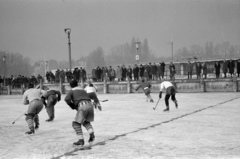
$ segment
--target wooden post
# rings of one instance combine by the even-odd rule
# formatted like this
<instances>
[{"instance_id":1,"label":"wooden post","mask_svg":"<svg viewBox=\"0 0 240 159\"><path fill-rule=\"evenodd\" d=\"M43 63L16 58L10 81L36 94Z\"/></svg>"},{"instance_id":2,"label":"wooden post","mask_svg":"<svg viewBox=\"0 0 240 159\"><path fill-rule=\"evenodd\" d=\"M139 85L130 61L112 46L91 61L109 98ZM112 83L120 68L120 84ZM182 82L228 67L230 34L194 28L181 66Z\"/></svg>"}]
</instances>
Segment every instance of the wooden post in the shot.
<instances>
[{"instance_id":1,"label":"wooden post","mask_svg":"<svg viewBox=\"0 0 240 159\"><path fill-rule=\"evenodd\" d=\"M11 89L9 85L8 84L7 89L8 95L11 95Z\"/></svg>"},{"instance_id":2,"label":"wooden post","mask_svg":"<svg viewBox=\"0 0 240 159\"><path fill-rule=\"evenodd\" d=\"M233 77L233 91L236 92L238 91L238 85L237 76L235 74Z\"/></svg>"},{"instance_id":3,"label":"wooden post","mask_svg":"<svg viewBox=\"0 0 240 159\"><path fill-rule=\"evenodd\" d=\"M43 81L44 80L40 79L40 89L43 89Z\"/></svg>"},{"instance_id":4,"label":"wooden post","mask_svg":"<svg viewBox=\"0 0 240 159\"><path fill-rule=\"evenodd\" d=\"M81 78L81 86L84 90L84 85L83 78Z\"/></svg>"},{"instance_id":5,"label":"wooden post","mask_svg":"<svg viewBox=\"0 0 240 159\"><path fill-rule=\"evenodd\" d=\"M21 88L21 93L23 96L24 90L24 85L22 83Z\"/></svg>"},{"instance_id":6,"label":"wooden post","mask_svg":"<svg viewBox=\"0 0 240 159\"><path fill-rule=\"evenodd\" d=\"M63 85L61 77L60 79L60 84L59 82L60 86L59 84L59 90L61 94L65 93L63 91Z\"/></svg>"},{"instance_id":7,"label":"wooden post","mask_svg":"<svg viewBox=\"0 0 240 159\"><path fill-rule=\"evenodd\" d=\"M129 79L128 77L127 84L127 93L131 93L131 84Z\"/></svg>"},{"instance_id":8,"label":"wooden post","mask_svg":"<svg viewBox=\"0 0 240 159\"><path fill-rule=\"evenodd\" d=\"M105 77L104 79L104 83L102 84L104 84L103 88L104 90L104 94L107 94L108 90L107 89L107 85Z\"/></svg>"},{"instance_id":9,"label":"wooden post","mask_svg":"<svg viewBox=\"0 0 240 159\"><path fill-rule=\"evenodd\" d=\"M202 78L201 77L200 82L201 92L205 92L206 90L206 89L205 86L206 88L205 84L206 86L204 79Z\"/></svg>"}]
</instances>

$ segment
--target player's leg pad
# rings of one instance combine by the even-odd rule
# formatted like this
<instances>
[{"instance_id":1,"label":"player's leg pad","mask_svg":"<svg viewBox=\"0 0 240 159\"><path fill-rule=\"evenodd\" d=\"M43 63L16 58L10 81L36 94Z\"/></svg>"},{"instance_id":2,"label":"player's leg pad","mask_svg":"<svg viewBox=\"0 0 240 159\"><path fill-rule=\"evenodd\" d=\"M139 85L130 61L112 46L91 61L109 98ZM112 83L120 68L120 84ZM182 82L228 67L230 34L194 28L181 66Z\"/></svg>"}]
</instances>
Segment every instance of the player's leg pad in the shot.
<instances>
[{"instance_id":1,"label":"player's leg pad","mask_svg":"<svg viewBox=\"0 0 240 159\"><path fill-rule=\"evenodd\" d=\"M178 104L177 100L173 100L174 104L175 102L175 107L178 108Z\"/></svg>"},{"instance_id":2,"label":"player's leg pad","mask_svg":"<svg viewBox=\"0 0 240 159\"><path fill-rule=\"evenodd\" d=\"M81 124L78 123L73 121L72 124L72 126L75 131L77 135L79 135L83 136L82 127L81 129Z\"/></svg>"},{"instance_id":3,"label":"player's leg pad","mask_svg":"<svg viewBox=\"0 0 240 159\"><path fill-rule=\"evenodd\" d=\"M30 114L26 114L26 118L25 118L27 123L30 130L30 131L34 133L34 122L33 121L34 115L29 113ZM26 131L26 133L27 133L27 132Z\"/></svg>"},{"instance_id":4,"label":"player's leg pad","mask_svg":"<svg viewBox=\"0 0 240 159\"><path fill-rule=\"evenodd\" d=\"M39 119L38 114L35 114L34 118L33 119L35 123L35 129L38 129L40 124L39 123Z\"/></svg>"},{"instance_id":5,"label":"player's leg pad","mask_svg":"<svg viewBox=\"0 0 240 159\"><path fill-rule=\"evenodd\" d=\"M93 131L94 133L93 128L90 122L84 121L83 126L85 127L89 134L93 133Z\"/></svg>"}]
</instances>

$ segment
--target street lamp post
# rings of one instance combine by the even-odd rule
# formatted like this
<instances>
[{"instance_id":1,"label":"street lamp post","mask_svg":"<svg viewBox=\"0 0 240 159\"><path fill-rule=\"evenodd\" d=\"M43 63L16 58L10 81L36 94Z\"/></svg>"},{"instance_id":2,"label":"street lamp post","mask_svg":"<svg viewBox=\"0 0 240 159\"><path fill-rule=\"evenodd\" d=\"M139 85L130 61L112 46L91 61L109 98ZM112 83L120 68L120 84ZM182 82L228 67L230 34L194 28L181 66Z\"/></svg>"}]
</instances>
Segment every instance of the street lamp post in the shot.
<instances>
[{"instance_id":1,"label":"street lamp post","mask_svg":"<svg viewBox=\"0 0 240 159\"><path fill-rule=\"evenodd\" d=\"M3 59L3 64L4 66L3 65L4 69L4 87L6 84L6 56L3 56L2 61Z\"/></svg>"},{"instance_id":2,"label":"street lamp post","mask_svg":"<svg viewBox=\"0 0 240 159\"><path fill-rule=\"evenodd\" d=\"M138 53L139 47L141 42L136 42L135 45L136 43L137 54L136 55L136 59L138 65L139 58L139 54Z\"/></svg>"},{"instance_id":3,"label":"street lamp post","mask_svg":"<svg viewBox=\"0 0 240 159\"><path fill-rule=\"evenodd\" d=\"M66 28L65 30L64 28L65 33L69 34L68 35L68 39L69 51L69 58L70 70L70 72L72 67L71 60L71 46L70 37L71 29L70 28Z\"/></svg>"},{"instance_id":4,"label":"street lamp post","mask_svg":"<svg viewBox=\"0 0 240 159\"><path fill-rule=\"evenodd\" d=\"M172 60L173 63L173 41L171 42L167 43L171 45Z\"/></svg>"}]
</instances>

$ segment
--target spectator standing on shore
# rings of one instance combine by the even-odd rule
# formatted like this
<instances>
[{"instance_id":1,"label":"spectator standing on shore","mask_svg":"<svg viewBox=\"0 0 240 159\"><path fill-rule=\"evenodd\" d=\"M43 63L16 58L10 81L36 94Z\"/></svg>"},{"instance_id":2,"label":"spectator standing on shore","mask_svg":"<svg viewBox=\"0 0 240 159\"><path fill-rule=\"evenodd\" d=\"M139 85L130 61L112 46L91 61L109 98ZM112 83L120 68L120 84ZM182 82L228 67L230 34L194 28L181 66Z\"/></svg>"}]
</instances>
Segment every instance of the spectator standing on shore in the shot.
<instances>
[{"instance_id":1,"label":"spectator standing on shore","mask_svg":"<svg viewBox=\"0 0 240 159\"><path fill-rule=\"evenodd\" d=\"M207 78L207 66L205 62L203 62L202 67L203 74L204 78Z\"/></svg>"},{"instance_id":2,"label":"spectator standing on shore","mask_svg":"<svg viewBox=\"0 0 240 159\"><path fill-rule=\"evenodd\" d=\"M107 71L108 75L109 81L113 81L112 80L111 76L112 77L111 75L113 70L111 66L109 66L108 73Z\"/></svg>"},{"instance_id":3,"label":"spectator standing on shore","mask_svg":"<svg viewBox=\"0 0 240 159\"><path fill-rule=\"evenodd\" d=\"M237 77L239 77L240 73L240 59L238 59L237 64Z\"/></svg>"},{"instance_id":4,"label":"spectator standing on shore","mask_svg":"<svg viewBox=\"0 0 240 159\"><path fill-rule=\"evenodd\" d=\"M139 73L140 78L143 79L144 75L144 69L145 69L142 64L140 64Z\"/></svg>"},{"instance_id":5,"label":"spectator standing on shore","mask_svg":"<svg viewBox=\"0 0 240 159\"><path fill-rule=\"evenodd\" d=\"M65 81L65 75L66 75L64 70L62 69L60 72L60 78L63 84Z\"/></svg>"},{"instance_id":6,"label":"spectator standing on shore","mask_svg":"<svg viewBox=\"0 0 240 159\"><path fill-rule=\"evenodd\" d=\"M148 74L149 68L147 64L144 66L144 78L147 80L149 80L149 72Z\"/></svg>"},{"instance_id":7,"label":"spectator standing on shore","mask_svg":"<svg viewBox=\"0 0 240 159\"><path fill-rule=\"evenodd\" d=\"M132 68L129 66L127 70L127 76L129 81L133 80L132 79Z\"/></svg>"},{"instance_id":8,"label":"spectator standing on shore","mask_svg":"<svg viewBox=\"0 0 240 159\"><path fill-rule=\"evenodd\" d=\"M170 74L170 80L174 80L175 78L176 68L175 70L175 65L171 62L169 66Z\"/></svg>"},{"instance_id":9,"label":"spectator standing on shore","mask_svg":"<svg viewBox=\"0 0 240 159\"><path fill-rule=\"evenodd\" d=\"M67 68L66 71L67 82L70 82L72 79L72 73L70 69L68 70Z\"/></svg>"},{"instance_id":10,"label":"spectator standing on shore","mask_svg":"<svg viewBox=\"0 0 240 159\"><path fill-rule=\"evenodd\" d=\"M150 62L147 68L148 69L147 73L148 71L148 75L149 79L147 80L152 80L152 64Z\"/></svg>"},{"instance_id":11,"label":"spectator standing on shore","mask_svg":"<svg viewBox=\"0 0 240 159\"><path fill-rule=\"evenodd\" d=\"M126 81L126 78L127 70L123 64L122 69L122 81Z\"/></svg>"},{"instance_id":12,"label":"spectator standing on shore","mask_svg":"<svg viewBox=\"0 0 240 159\"><path fill-rule=\"evenodd\" d=\"M230 72L231 78L233 76L234 72L235 65L233 60L231 58L228 64L229 74Z\"/></svg>"},{"instance_id":13,"label":"spectator standing on shore","mask_svg":"<svg viewBox=\"0 0 240 159\"><path fill-rule=\"evenodd\" d=\"M135 64L133 70L133 74L135 82L136 81L138 81L139 77L138 78L139 74L139 66L138 68L137 64Z\"/></svg>"},{"instance_id":14,"label":"spectator standing on shore","mask_svg":"<svg viewBox=\"0 0 240 159\"><path fill-rule=\"evenodd\" d=\"M215 70L216 78L219 78L220 72L220 67L221 67L219 62L217 61L216 60L214 67L215 65Z\"/></svg>"},{"instance_id":15,"label":"spectator standing on shore","mask_svg":"<svg viewBox=\"0 0 240 159\"><path fill-rule=\"evenodd\" d=\"M115 81L116 73L114 69L112 68L111 72L110 73L110 81Z\"/></svg>"},{"instance_id":16,"label":"spectator standing on shore","mask_svg":"<svg viewBox=\"0 0 240 159\"><path fill-rule=\"evenodd\" d=\"M82 68L83 78L84 83L85 82L87 78L87 73L85 69L86 68Z\"/></svg>"},{"instance_id":17,"label":"spectator standing on shore","mask_svg":"<svg viewBox=\"0 0 240 159\"><path fill-rule=\"evenodd\" d=\"M201 77L202 66L201 66L200 62L197 62L196 67L197 80L198 79L202 78Z\"/></svg>"},{"instance_id":18,"label":"spectator standing on shore","mask_svg":"<svg viewBox=\"0 0 240 159\"><path fill-rule=\"evenodd\" d=\"M100 82L101 80L101 75L102 71L100 67L98 66L96 71L97 81Z\"/></svg>"},{"instance_id":19,"label":"spectator standing on shore","mask_svg":"<svg viewBox=\"0 0 240 159\"><path fill-rule=\"evenodd\" d=\"M92 70L92 78L95 83L96 80L96 69L94 67Z\"/></svg>"},{"instance_id":20,"label":"spectator standing on shore","mask_svg":"<svg viewBox=\"0 0 240 159\"><path fill-rule=\"evenodd\" d=\"M160 79L161 81L161 66L160 65L162 64L159 64L161 63L157 64L157 69L156 73L157 79Z\"/></svg>"},{"instance_id":21,"label":"spectator standing on shore","mask_svg":"<svg viewBox=\"0 0 240 159\"><path fill-rule=\"evenodd\" d=\"M79 75L78 68L75 68L73 72L73 79L78 81L79 77Z\"/></svg>"},{"instance_id":22,"label":"spectator standing on shore","mask_svg":"<svg viewBox=\"0 0 240 159\"><path fill-rule=\"evenodd\" d=\"M157 80L157 67L155 62L152 66L152 80Z\"/></svg>"},{"instance_id":23,"label":"spectator standing on shore","mask_svg":"<svg viewBox=\"0 0 240 159\"><path fill-rule=\"evenodd\" d=\"M222 67L222 70L224 74L224 78L228 77L227 76L228 66L228 62L224 59Z\"/></svg>"},{"instance_id":24,"label":"spectator standing on shore","mask_svg":"<svg viewBox=\"0 0 240 159\"><path fill-rule=\"evenodd\" d=\"M107 68L103 67L102 66L100 77L101 80L100 81L108 80L107 79Z\"/></svg>"},{"instance_id":25,"label":"spectator standing on shore","mask_svg":"<svg viewBox=\"0 0 240 159\"><path fill-rule=\"evenodd\" d=\"M186 70L188 74L188 79L192 79L192 77L193 65L189 60L186 68Z\"/></svg>"},{"instance_id":26,"label":"spectator standing on shore","mask_svg":"<svg viewBox=\"0 0 240 159\"><path fill-rule=\"evenodd\" d=\"M165 64L164 61L162 61L161 66L162 79L164 79L165 68Z\"/></svg>"},{"instance_id":27,"label":"spectator standing on shore","mask_svg":"<svg viewBox=\"0 0 240 159\"><path fill-rule=\"evenodd\" d=\"M122 69L119 65L117 68L117 74L116 72L117 76L116 74L118 81L120 81L122 80Z\"/></svg>"}]
</instances>

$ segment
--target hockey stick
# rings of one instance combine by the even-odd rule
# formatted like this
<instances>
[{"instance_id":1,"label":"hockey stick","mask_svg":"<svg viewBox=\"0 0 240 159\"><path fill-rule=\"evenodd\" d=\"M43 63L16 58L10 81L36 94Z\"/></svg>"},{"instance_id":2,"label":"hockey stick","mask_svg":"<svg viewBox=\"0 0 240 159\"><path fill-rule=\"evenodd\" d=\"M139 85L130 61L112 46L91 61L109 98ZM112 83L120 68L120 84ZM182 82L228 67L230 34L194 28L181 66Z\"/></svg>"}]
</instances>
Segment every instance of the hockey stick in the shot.
<instances>
[{"instance_id":1,"label":"hockey stick","mask_svg":"<svg viewBox=\"0 0 240 159\"><path fill-rule=\"evenodd\" d=\"M109 100L107 99L103 100L98 100L101 102L107 102Z\"/></svg>"},{"instance_id":2,"label":"hockey stick","mask_svg":"<svg viewBox=\"0 0 240 159\"><path fill-rule=\"evenodd\" d=\"M157 104L156 102L156 106L152 108L155 110L160 100L160 99L159 97Z\"/></svg>"},{"instance_id":3,"label":"hockey stick","mask_svg":"<svg viewBox=\"0 0 240 159\"><path fill-rule=\"evenodd\" d=\"M27 113L28 112L25 112L15 120L12 124L16 124L14 123L21 118L21 117ZM45 109L43 107L43 109L41 111Z\"/></svg>"},{"instance_id":4,"label":"hockey stick","mask_svg":"<svg viewBox=\"0 0 240 159\"><path fill-rule=\"evenodd\" d=\"M21 118L25 113L26 113L28 112L24 112L21 116L16 119L12 124L16 124L14 123Z\"/></svg>"}]
</instances>

